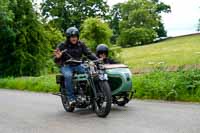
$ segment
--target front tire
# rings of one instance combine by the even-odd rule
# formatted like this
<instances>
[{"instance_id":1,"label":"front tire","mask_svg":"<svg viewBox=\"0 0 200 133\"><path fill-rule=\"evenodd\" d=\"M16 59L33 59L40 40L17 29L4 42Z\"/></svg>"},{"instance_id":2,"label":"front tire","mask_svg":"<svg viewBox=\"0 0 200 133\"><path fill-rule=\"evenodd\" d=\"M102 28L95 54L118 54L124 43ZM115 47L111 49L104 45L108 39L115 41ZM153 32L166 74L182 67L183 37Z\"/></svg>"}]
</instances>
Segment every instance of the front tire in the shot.
<instances>
[{"instance_id":1,"label":"front tire","mask_svg":"<svg viewBox=\"0 0 200 133\"><path fill-rule=\"evenodd\" d=\"M66 112L72 112L76 109L75 108L74 106L69 106L69 104L68 99L67 99L63 89L61 89L61 98L62 104Z\"/></svg>"},{"instance_id":2,"label":"front tire","mask_svg":"<svg viewBox=\"0 0 200 133\"><path fill-rule=\"evenodd\" d=\"M100 81L97 88L97 98L95 101L94 99L95 114L96 112L97 116L101 117L105 117L110 113L112 101L111 103L111 90L109 85L107 81Z\"/></svg>"}]
</instances>

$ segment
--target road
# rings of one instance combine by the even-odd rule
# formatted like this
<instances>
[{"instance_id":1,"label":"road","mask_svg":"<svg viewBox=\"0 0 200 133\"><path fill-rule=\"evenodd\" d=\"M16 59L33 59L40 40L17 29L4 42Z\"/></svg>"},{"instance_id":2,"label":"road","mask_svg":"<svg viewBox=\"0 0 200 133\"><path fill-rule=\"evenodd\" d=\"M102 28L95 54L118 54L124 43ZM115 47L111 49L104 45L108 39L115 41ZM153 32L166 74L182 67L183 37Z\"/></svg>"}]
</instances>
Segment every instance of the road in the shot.
<instances>
[{"instance_id":1,"label":"road","mask_svg":"<svg viewBox=\"0 0 200 133\"><path fill-rule=\"evenodd\" d=\"M73 113L68 113L64 111L59 97L49 94L15 91L0 89L0 133L200 133L200 104L178 103L174 103L159 101L146 101L134 100L129 103L127 107L123 108L121 107L113 106L110 115L106 118L98 118L92 111L86 110L77 110Z\"/></svg>"}]
</instances>

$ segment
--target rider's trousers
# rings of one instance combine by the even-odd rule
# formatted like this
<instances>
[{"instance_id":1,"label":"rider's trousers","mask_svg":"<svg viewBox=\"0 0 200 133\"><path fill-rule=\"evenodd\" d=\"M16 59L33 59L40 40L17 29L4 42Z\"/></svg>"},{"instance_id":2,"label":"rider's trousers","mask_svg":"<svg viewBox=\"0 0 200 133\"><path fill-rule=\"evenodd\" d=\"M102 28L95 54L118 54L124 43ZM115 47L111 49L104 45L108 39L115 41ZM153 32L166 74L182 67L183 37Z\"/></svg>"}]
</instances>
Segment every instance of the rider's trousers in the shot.
<instances>
[{"instance_id":1,"label":"rider's trousers","mask_svg":"<svg viewBox=\"0 0 200 133\"><path fill-rule=\"evenodd\" d=\"M73 85L72 81L73 75L74 72L83 73L85 72L85 70L83 66L82 65L74 66L70 65L66 65L66 66L61 67L61 71L64 76L65 80L65 82L64 82L67 95L67 98L70 100L75 100L74 89L73 90Z\"/></svg>"}]
</instances>

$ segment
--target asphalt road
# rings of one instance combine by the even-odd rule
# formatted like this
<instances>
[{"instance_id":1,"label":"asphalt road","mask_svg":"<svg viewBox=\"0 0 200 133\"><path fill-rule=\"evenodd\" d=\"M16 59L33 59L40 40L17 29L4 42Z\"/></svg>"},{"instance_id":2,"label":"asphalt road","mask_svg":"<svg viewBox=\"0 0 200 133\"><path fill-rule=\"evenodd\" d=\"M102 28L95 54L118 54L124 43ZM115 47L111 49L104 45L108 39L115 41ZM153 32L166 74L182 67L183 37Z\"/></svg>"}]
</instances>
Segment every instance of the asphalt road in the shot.
<instances>
[{"instance_id":1,"label":"asphalt road","mask_svg":"<svg viewBox=\"0 0 200 133\"><path fill-rule=\"evenodd\" d=\"M4 90L0 89L0 133L200 133L200 104L178 103L174 103L158 101L146 101L134 100L128 104L128 106L124 108L115 106L113 106L110 115L106 118L98 118L92 111L86 110L77 110L73 113L69 113L65 112L61 104L60 98L56 96L49 94L45 94L25 92Z\"/></svg>"}]
</instances>

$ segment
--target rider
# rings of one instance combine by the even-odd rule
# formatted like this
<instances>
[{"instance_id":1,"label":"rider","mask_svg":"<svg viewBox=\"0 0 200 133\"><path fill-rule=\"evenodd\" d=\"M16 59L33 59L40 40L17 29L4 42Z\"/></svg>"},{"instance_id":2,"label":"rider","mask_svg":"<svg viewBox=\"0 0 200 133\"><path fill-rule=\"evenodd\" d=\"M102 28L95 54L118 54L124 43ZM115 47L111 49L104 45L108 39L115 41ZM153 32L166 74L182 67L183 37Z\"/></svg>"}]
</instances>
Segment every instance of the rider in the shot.
<instances>
[{"instance_id":1,"label":"rider","mask_svg":"<svg viewBox=\"0 0 200 133\"><path fill-rule=\"evenodd\" d=\"M69 101L69 105L71 106L75 104L75 97L73 89L72 79L73 73L74 72L84 73L85 70L81 64L66 64L66 62L65 61L70 59L71 58L75 59L76 60L80 60L83 55L87 57L92 60L96 60L97 58L86 46L84 43L79 40L79 31L78 29L74 27L71 27L67 29L65 35L66 33L66 41L58 45L56 50L54 52L55 58L55 62L60 65L61 65L61 71L64 76L65 80L64 82L68 100ZM64 49L67 52L63 52Z\"/></svg>"},{"instance_id":2,"label":"rider","mask_svg":"<svg viewBox=\"0 0 200 133\"><path fill-rule=\"evenodd\" d=\"M108 57L109 51L109 49L107 45L105 44L99 44L96 49L96 53L97 57L103 60L104 64L117 64L117 62L112 59Z\"/></svg>"}]
</instances>

